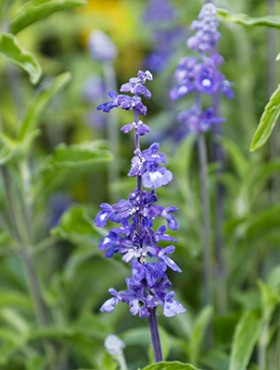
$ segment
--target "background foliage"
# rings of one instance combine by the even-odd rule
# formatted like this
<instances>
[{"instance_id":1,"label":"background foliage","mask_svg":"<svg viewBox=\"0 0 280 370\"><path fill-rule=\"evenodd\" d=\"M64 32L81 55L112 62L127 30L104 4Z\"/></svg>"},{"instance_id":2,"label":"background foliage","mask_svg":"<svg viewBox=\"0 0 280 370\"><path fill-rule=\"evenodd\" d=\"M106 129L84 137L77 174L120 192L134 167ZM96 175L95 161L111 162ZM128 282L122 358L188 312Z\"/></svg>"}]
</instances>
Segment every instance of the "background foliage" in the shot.
<instances>
[{"instance_id":1,"label":"background foliage","mask_svg":"<svg viewBox=\"0 0 280 370\"><path fill-rule=\"evenodd\" d=\"M154 47L151 29L140 22L147 0L79 0L1 0L0 73L1 82L0 183L0 260L0 368L4 370L83 369L117 370L119 364L105 352L104 340L108 334L117 333L126 344L125 353L129 369L192 369L191 364L205 370L280 370L280 233L279 176L280 166L278 140L279 130L276 125L267 144L258 151L250 153L250 144L265 106L272 92L276 90L269 104L261 124L252 144L254 148L267 139L279 115L279 64L274 60L279 52L271 41L273 37L278 39L279 17L267 17L270 2L251 0L217 1L214 5L227 11L220 11L221 25L220 53L225 57L223 71L234 86L235 96L233 101L222 103L222 114L227 118L221 143L225 153L225 171L218 177L213 160L208 167L211 201L211 243L215 242L215 187L218 180L222 181L225 193L225 211L223 229L226 259L226 293L220 292L218 272L215 278L215 295L212 306L203 306L202 260L201 255L201 214L196 146L196 139L190 136L178 146L166 139L162 144L174 176L174 183L158 192L162 202L177 206L180 228L176 235L179 242L174 256L184 273L170 276L177 295L187 308L187 313L167 320L159 316L165 364L154 365L147 322L130 316L126 307L121 305L111 314L100 314L99 307L108 296L107 290L112 286L121 289L128 270L119 260L106 260L97 248L103 231L97 230L92 221L101 203L118 196L125 197L133 184L126 177L133 144L128 137L120 136L120 179L113 182L108 181L108 169L115 160L108 144L106 128L94 124L101 117L92 119L93 109L102 101L89 103L85 98L85 87L93 75L102 77L102 65L91 58L87 48L89 33L99 28L110 35L118 50L115 68L118 86L144 67L144 59ZM170 132L175 124L176 110L169 101L168 94L177 60L188 53L183 39L166 67L149 86L153 94L147 118L154 135ZM178 25L189 28L192 20L196 18L203 1L173 0L173 5L179 10ZM126 112L118 116L120 125L128 122ZM208 133L208 148L210 160L213 156ZM274 15L280 12L278 3Z\"/></svg>"}]
</instances>

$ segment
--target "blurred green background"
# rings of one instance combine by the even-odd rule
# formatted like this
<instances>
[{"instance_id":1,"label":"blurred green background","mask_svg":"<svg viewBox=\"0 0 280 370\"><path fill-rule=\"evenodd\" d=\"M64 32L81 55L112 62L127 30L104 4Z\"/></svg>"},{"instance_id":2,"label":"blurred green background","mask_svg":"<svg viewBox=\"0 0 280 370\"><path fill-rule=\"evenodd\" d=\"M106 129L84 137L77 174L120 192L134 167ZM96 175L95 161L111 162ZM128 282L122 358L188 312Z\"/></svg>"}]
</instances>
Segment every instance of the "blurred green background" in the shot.
<instances>
[{"instance_id":1,"label":"blurred green background","mask_svg":"<svg viewBox=\"0 0 280 370\"><path fill-rule=\"evenodd\" d=\"M129 267L117 259L106 259L97 247L105 231L94 227L93 221L101 203L126 197L134 187L134 180L127 177L133 150L133 137L119 133L119 153L117 159L109 137L111 116L96 111L96 106L106 100L105 92L97 100L90 95L98 80L104 80L104 65L93 58L88 49L89 33L100 29L110 37L118 50L113 66L118 87L145 67L145 58L156 48L152 26L144 23L141 17L149 2L142 0L90 0L84 5L69 1L41 0L21 1L1 0L1 33L12 32L22 47L36 58L43 71L38 83L32 85L26 73L7 58L9 50L4 42L0 42L1 171L0 194L0 370L19 370L118 369L118 364L104 349L104 339L111 333L118 334L126 344L125 353L129 370L142 368L153 361L147 321L131 316L126 305L119 305L112 314L99 313L100 306L109 297L108 288L124 289L124 278L130 274ZM148 86L152 93L145 119L153 131L143 145L163 138L160 149L167 154L169 169L174 173L174 182L158 191L161 206L175 205L179 208L177 218L180 228L174 235L178 240L174 259L183 270L182 274L169 273L177 296L187 309L186 314L167 319L160 314L159 321L165 359L192 363L203 370L280 370L280 279L279 128L275 128L269 142L259 151L249 153L250 144L267 101L279 83L279 64L274 60L279 52L279 19L278 29L261 26L244 27L233 22L221 21L219 49L225 60L221 70L233 84L235 98L231 101L221 100L221 112L225 119L221 144L225 154L224 173L217 175L217 163L213 162L212 134L206 134L209 162L208 170L211 212L211 242L214 251L216 236L216 184L222 182L224 189L224 215L222 229L225 258L225 274L221 278L216 270L212 305L204 306L203 299L201 217L198 162L195 136L188 137L178 145L167 136L176 122L177 111L189 102L189 97L175 105L168 96L178 59L188 54L184 39L178 40L178 44L162 71L155 73L153 81ZM280 4L262 0L215 1L216 6L237 14L243 13L253 17L279 14ZM192 20L196 19L203 2L195 0L173 0L172 4L177 11L176 20L161 27L183 27L188 37ZM117 112L114 124L120 127L132 119L130 112ZM109 173L118 163L118 178L111 179ZM224 279L226 291L219 291L219 278ZM240 353L239 369L232 364ZM16 31L22 21L31 24ZM212 261L218 260L214 252ZM239 339L243 332L247 337Z\"/></svg>"}]
</instances>

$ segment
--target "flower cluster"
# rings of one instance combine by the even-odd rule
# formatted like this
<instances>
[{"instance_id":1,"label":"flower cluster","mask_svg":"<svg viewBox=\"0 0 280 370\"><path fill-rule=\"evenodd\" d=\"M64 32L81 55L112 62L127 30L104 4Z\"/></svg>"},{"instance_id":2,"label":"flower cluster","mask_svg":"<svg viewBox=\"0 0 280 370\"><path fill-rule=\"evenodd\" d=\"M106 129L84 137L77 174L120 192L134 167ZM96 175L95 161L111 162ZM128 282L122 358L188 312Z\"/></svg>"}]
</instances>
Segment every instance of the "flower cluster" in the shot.
<instances>
[{"instance_id":1,"label":"flower cluster","mask_svg":"<svg viewBox=\"0 0 280 370\"><path fill-rule=\"evenodd\" d=\"M113 297L106 301L101 307L101 311L111 312L120 301L129 304L131 314L143 317L149 317L152 310L156 309L159 305L163 307L164 316L172 316L185 311L184 307L174 299L174 292L170 289L172 285L167 276L166 271L168 267L177 272L182 271L173 260L168 256L174 252L175 248L172 244L164 248L157 244L162 241L173 243L177 240L166 233L167 227L172 230L179 228L173 214L178 209L174 207L163 207L157 204L157 196L154 189L158 188L169 183L172 179L172 173L163 165L167 162L164 154L158 152L160 144L154 143L147 149L142 151L140 147L140 137L147 134L150 130L148 126L139 119L139 114L145 116L147 109L142 102L142 97L150 98L151 94L144 84L153 78L150 72L139 71L137 77L130 79L128 83L122 85L119 92L132 94L132 96L110 92L111 101L102 104L96 108L107 112L116 107L134 112L134 122L123 126L121 129L125 134L134 129L136 146L128 175L137 179L137 187L129 195L128 199L121 199L118 203L111 205L107 203L101 204L101 209L95 219L95 224L99 227L105 227L109 220L120 225L111 229L107 235L102 239L99 248L104 252L106 257L110 258L117 254L121 255L122 260L126 263L131 263L132 269L132 275L126 279L127 290L118 292L112 287L109 291ZM167 223L155 229L154 220L160 217Z\"/></svg>"},{"instance_id":2,"label":"flower cluster","mask_svg":"<svg viewBox=\"0 0 280 370\"><path fill-rule=\"evenodd\" d=\"M95 30L90 34L89 43L89 50L92 57L94 59L101 62L111 61L115 59L117 52L115 45L114 45L109 37L103 32L99 30Z\"/></svg>"},{"instance_id":3,"label":"flower cluster","mask_svg":"<svg viewBox=\"0 0 280 370\"><path fill-rule=\"evenodd\" d=\"M198 53L198 56L191 56L182 58L179 62L174 76L177 85L169 91L171 100L177 100L192 92L196 92L196 102L190 110L180 113L177 120L182 123L184 128L179 129L186 134L190 132L203 132L208 130L211 126L224 121L222 117L217 116L218 112L213 108L202 110L201 98L202 94L213 96L217 96L223 94L230 99L234 96L230 83L220 71L219 68L223 61L222 56L217 53L217 43L220 37L218 30L218 19L216 15L216 9L213 4L208 3L203 6L199 15L199 20L192 23L192 30L197 32L187 40L187 44L188 48Z\"/></svg>"}]
</instances>

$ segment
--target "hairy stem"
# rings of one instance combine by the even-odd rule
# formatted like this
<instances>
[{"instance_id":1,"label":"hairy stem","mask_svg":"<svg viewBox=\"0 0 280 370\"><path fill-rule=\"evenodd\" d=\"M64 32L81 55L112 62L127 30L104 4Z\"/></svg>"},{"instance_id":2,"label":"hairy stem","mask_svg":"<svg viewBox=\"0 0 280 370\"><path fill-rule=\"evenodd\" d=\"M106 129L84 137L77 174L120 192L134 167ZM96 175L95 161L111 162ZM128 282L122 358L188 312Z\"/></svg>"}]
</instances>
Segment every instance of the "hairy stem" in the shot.
<instances>
[{"instance_id":1,"label":"hairy stem","mask_svg":"<svg viewBox=\"0 0 280 370\"><path fill-rule=\"evenodd\" d=\"M225 248L223 234L224 206L224 188L221 182L220 177L223 173L224 169L224 153L220 141L222 134L222 129L220 125L215 125L213 129L214 133L214 141L213 145L214 153L214 160L218 165L216 173L218 178L217 177L216 190L216 208L215 239L216 270L216 281L217 303L219 313L222 314L226 313L227 309L227 274L225 254ZM216 114L218 117L219 111L219 96L216 94L213 98L213 103Z\"/></svg>"},{"instance_id":2,"label":"hairy stem","mask_svg":"<svg viewBox=\"0 0 280 370\"><path fill-rule=\"evenodd\" d=\"M204 289L204 301L205 305L209 305L212 301L212 287L213 275L212 258L210 236L210 222L209 199L208 185L207 166L207 155L205 141L203 134L199 134L198 139L198 153L199 159L200 181L200 188L202 211L202 239L203 267Z\"/></svg>"},{"instance_id":3,"label":"hairy stem","mask_svg":"<svg viewBox=\"0 0 280 370\"><path fill-rule=\"evenodd\" d=\"M154 356L155 362L159 362L163 360L162 353L160 337L159 332L157 319L156 312L156 308L150 310L149 322L150 328L151 337L154 351Z\"/></svg>"},{"instance_id":4,"label":"hairy stem","mask_svg":"<svg viewBox=\"0 0 280 370\"><path fill-rule=\"evenodd\" d=\"M9 172L5 166L1 166L1 170L9 212L9 214L13 228L14 235L19 247L19 251L18 253L25 273L28 290L32 301L36 319L39 327L44 327L48 325L48 318L45 304L42 296L38 273L36 267L36 265L33 259L31 246L29 238L29 230L26 230L26 224L22 221L21 212L17 207L15 201L16 197L14 196L12 183ZM54 349L50 343L46 341L43 341L43 346L50 365L54 363Z\"/></svg>"}]
</instances>

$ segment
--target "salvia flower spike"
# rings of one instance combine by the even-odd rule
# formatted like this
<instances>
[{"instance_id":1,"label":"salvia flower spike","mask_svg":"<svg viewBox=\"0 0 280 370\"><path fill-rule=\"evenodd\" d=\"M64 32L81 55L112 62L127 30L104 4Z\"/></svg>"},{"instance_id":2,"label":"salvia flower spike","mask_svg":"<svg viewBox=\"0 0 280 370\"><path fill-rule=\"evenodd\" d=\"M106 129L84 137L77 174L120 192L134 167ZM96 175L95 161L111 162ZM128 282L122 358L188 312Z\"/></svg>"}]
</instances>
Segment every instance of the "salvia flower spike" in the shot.
<instances>
[{"instance_id":1,"label":"salvia flower spike","mask_svg":"<svg viewBox=\"0 0 280 370\"><path fill-rule=\"evenodd\" d=\"M160 361L162 357L160 348L156 316L155 312L158 306L162 306L164 315L168 317L184 312L185 308L180 303L174 299L174 293L171 289L172 285L166 274L168 268L181 273L181 268L169 256L174 252L176 239L167 233L167 229L176 230L178 225L173 215L177 208L173 206L163 207L157 204L157 197L155 189L168 184L172 179L172 173L164 166L167 162L165 154L159 152L159 143L154 143L148 148L142 151L139 138L149 133L150 129L138 116L146 116L147 108L142 102L143 97L149 99L152 95L145 85L146 82L152 80L152 74L148 71L139 71L137 77L130 79L128 83L123 84L120 89L120 93L130 93L130 95L113 92L108 93L111 100L97 107L97 109L107 112L114 108L134 111L133 122L125 125L121 128L122 132L127 133L134 129L135 137L135 150L128 176L136 178L136 188L129 194L128 199L121 199L118 203L111 205L107 203L101 204L101 209L95 219L95 224L99 227L104 227L109 220L119 225L111 229L101 241L99 248L105 253L105 257L110 258L117 254L121 255L123 262L131 264L132 271L131 276L126 278L127 290L117 291L113 288L109 289L111 296L101 307L101 311L109 312L113 311L118 303L123 302L128 304L131 314L149 318L153 343L155 350L155 360ZM161 218L165 224L156 229L153 224L156 218ZM158 245L161 240L173 244L163 248Z\"/></svg>"},{"instance_id":2,"label":"salvia flower spike","mask_svg":"<svg viewBox=\"0 0 280 370\"><path fill-rule=\"evenodd\" d=\"M207 3L202 8L197 21L193 21L191 29L196 33L187 39L186 46L197 54L195 55L184 57L180 59L174 75L176 85L170 90L170 99L177 100L191 93L195 93L196 97L196 102L189 110L179 113L178 120L181 124L180 130L181 138L185 135L192 132L201 133L209 130L212 126L225 121L223 117L219 117L216 107L204 109L202 105L197 103L203 95L208 95L213 97L223 93L229 99L233 98L233 92L230 83L220 71L220 66L223 62L222 56L217 53L217 43L220 37L218 26L219 22L216 13L216 9L213 4Z\"/></svg>"}]
</instances>

